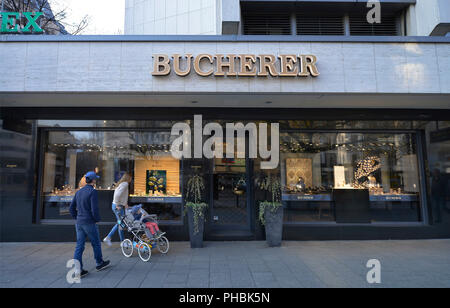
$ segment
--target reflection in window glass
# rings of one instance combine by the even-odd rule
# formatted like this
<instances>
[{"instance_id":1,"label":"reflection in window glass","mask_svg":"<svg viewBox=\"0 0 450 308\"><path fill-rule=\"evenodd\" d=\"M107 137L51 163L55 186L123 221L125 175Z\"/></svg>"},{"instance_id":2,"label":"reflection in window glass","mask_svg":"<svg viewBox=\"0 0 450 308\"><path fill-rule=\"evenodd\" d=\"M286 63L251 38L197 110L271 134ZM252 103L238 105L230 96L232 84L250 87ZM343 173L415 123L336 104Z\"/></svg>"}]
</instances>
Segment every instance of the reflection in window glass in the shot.
<instances>
[{"instance_id":1,"label":"reflection in window glass","mask_svg":"<svg viewBox=\"0 0 450 308\"><path fill-rule=\"evenodd\" d=\"M438 129L446 129L450 128L450 121L440 121L436 124L438 124Z\"/></svg>"},{"instance_id":2,"label":"reflection in window glass","mask_svg":"<svg viewBox=\"0 0 450 308\"><path fill-rule=\"evenodd\" d=\"M419 194L419 181L415 134L351 133L308 133L282 133L280 137L281 176L282 180L286 222L335 221L336 210L333 198L333 191L337 189L347 189L352 190L361 189L369 191L369 208L365 209L369 214L372 222L379 221L421 221L421 216Z\"/></svg>"},{"instance_id":3,"label":"reflection in window glass","mask_svg":"<svg viewBox=\"0 0 450 308\"><path fill-rule=\"evenodd\" d=\"M181 220L180 170L181 162L171 156L170 149L171 139L170 132L162 131L151 132L147 131L51 131L46 133L45 151L43 155L43 171L42 187L43 205L41 218L46 219L71 219L68 209L72 197L82 184L81 180L88 171L97 170L101 178L97 182L96 187L99 193L99 199L100 213L103 221L115 221L111 208L114 186L126 171L133 175L133 182L130 188L130 194L129 205L142 203L149 213L157 214L161 220Z\"/></svg>"},{"instance_id":4,"label":"reflection in window glass","mask_svg":"<svg viewBox=\"0 0 450 308\"><path fill-rule=\"evenodd\" d=\"M428 160L429 163L430 177L428 178L431 195L430 196L430 207L432 212L432 216L434 224L447 223L450 221L450 143L449 139L450 131L450 121L439 121L437 126L431 127L429 135Z\"/></svg>"},{"instance_id":5,"label":"reflection in window glass","mask_svg":"<svg viewBox=\"0 0 450 308\"><path fill-rule=\"evenodd\" d=\"M136 120L37 120L38 127L62 127L73 128L95 128L97 129L106 128L167 128L171 127L176 121L170 121Z\"/></svg>"},{"instance_id":6,"label":"reflection in window glass","mask_svg":"<svg viewBox=\"0 0 450 308\"><path fill-rule=\"evenodd\" d=\"M420 126L428 122L420 121L366 121L344 120L324 120L320 121L300 120L279 120L281 130L282 129L350 129L379 129L383 130L390 129L407 129L420 128ZM414 127L414 123L417 127Z\"/></svg>"}]
</instances>

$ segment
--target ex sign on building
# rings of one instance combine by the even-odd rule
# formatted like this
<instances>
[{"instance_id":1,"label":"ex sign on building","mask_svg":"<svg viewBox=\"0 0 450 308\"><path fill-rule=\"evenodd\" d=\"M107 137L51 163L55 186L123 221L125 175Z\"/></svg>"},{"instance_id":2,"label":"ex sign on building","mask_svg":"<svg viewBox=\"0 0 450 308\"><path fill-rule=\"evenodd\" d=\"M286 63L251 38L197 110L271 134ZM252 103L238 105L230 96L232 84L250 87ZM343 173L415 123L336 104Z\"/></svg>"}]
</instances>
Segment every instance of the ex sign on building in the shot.
<instances>
[{"instance_id":1,"label":"ex sign on building","mask_svg":"<svg viewBox=\"0 0 450 308\"><path fill-rule=\"evenodd\" d=\"M0 32L6 34L31 33L43 33L43 29L38 25L37 21L39 17L44 14L41 12L25 12L21 13L17 12L1 12L1 16L2 20ZM26 22L24 27L20 29L20 19L25 16Z\"/></svg>"}]
</instances>

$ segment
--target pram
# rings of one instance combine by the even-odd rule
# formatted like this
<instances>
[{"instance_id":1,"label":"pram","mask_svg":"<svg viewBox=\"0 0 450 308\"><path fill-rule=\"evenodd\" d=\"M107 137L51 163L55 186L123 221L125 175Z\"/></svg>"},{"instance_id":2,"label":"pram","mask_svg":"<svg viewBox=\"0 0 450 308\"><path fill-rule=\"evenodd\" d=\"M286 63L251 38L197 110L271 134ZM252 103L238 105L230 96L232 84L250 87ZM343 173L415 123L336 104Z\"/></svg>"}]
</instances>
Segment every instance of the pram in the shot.
<instances>
[{"instance_id":1,"label":"pram","mask_svg":"<svg viewBox=\"0 0 450 308\"><path fill-rule=\"evenodd\" d=\"M121 247L123 255L128 258L132 256L134 249L136 249L141 260L145 262L150 260L152 253L152 248L156 247L161 253L166 254L169 250L169 240L163 235L166 233L162 233L157 236L152 235L145 224L147 222L152 222L157 223L157 215L149 215L142 207L142 205L136 205L126 210L124 215L119 215L120 220L118 222L119 226L124 230L130 232L133 236L132 240L126 239L121 242Z\"/></svg>"}]
</instances>

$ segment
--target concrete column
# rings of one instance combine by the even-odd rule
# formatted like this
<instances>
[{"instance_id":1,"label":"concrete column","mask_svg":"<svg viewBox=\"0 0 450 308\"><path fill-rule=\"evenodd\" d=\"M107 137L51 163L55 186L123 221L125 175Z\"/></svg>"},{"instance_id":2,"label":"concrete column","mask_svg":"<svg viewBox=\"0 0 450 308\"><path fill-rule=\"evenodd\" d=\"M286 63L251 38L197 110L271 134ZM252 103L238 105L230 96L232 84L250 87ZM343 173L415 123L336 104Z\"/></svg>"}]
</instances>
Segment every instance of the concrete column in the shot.
<instances>
[{"instance_id":1,"label":"concrete column","mask_svg":"<svg viewBox=\"0 0 450 308\"><path fill-rule=\"evenodd\" d=\"M350 36L350 21L348 13L347 12L344 16L344 35L349 36Z\"/></svg>"},{"instance_id":2,"label":"concrete column","mask_svg":"<svg viewBox=\"0 0 450 308\"><path fill-rule=\"evenodd\" d=\"M291 35L297 35L297 30L296 13L294 12L292 12L290 17L291 31Z\"/></svg>"},{"instance_id":3,"label":"concrete column","mask_svg":"<svg viewBox=\"0 0 450 308\"><path fill-rule=\"evenodd\" d=\"M222 32L223 35L232 34L239 34L240 18L240 0L221 0Z\"/></svg>"}]
</instances>

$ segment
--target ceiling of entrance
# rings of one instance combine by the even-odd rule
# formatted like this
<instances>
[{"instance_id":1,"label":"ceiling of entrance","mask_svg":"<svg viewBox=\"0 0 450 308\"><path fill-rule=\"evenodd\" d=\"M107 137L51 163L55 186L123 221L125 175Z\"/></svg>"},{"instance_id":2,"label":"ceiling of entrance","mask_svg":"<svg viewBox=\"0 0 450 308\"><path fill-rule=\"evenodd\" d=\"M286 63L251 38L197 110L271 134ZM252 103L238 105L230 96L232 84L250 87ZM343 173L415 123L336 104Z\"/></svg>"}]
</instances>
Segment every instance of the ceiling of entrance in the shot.
<instances>
[{"instance_id":1,"label":"ceiling of entrance","mask_svg":"<svg viewBox=\"0 0 450 308\"><path fill-rule=\"evenodd\" d=\"M214 93L203 93L199 94L193 93L166 94L132 93L79 93L13 93L0 93L0 106L5 107L195 107L272 108L389 108L422 109L450 109L450 95L446 94L323 94L276 94L266 93L262 94Z\"/></svg>"}]
</instances>

